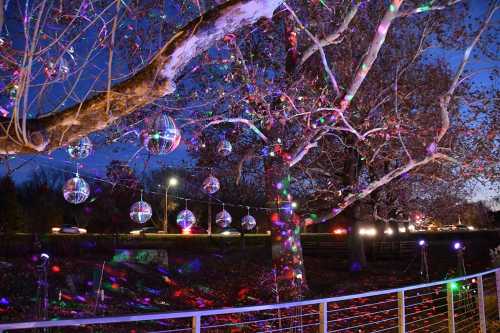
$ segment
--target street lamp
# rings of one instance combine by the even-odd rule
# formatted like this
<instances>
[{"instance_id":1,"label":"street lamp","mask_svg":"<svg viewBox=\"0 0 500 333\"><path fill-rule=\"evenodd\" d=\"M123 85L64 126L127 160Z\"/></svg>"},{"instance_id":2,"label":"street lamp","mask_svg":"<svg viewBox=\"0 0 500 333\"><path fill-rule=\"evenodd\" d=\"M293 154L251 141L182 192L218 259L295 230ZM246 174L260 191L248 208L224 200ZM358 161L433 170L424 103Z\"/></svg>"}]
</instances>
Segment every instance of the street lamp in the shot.
<instances>
[{"instance_id":1,"label":"street lamp","mask_svg":"<svg viewBox=\"0 0 500 333\"><path fill-rule=\"evenodd\" d=\"M165 209L163 225L163 231L164 233L168 233L168 192L170 188L175 186L178 184L178 180L176 178L172 177L168 179L167 185L165 188Z\"/></svg>"}]
</instances>

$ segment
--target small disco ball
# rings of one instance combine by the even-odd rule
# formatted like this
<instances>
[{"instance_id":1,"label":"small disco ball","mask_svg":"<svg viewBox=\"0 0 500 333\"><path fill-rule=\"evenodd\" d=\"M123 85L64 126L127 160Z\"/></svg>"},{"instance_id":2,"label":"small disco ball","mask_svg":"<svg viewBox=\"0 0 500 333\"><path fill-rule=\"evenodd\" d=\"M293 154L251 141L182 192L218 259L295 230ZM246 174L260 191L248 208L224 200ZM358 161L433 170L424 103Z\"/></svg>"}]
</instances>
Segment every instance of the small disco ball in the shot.
<instances>
[{"instance_id":1,"label":"small disco ball","mask_svg":"<svg viewBox=\"0 0 500 333\"><path fill-rule=\"evenodd\" d=\"M77 175L77 176L68 180L63 187L63 195L65 200L73 204L78 204L82 203L88 199L90 193L90 189L88 183Z\"/></svg>"},{"instance_id":2,"label":"small disco ball","mask_svg":"<svg viewBox=\"0 0 500 333\"><path fill-rule=\"evenodd\" d=\"M131 206L130 211L130 217L134 222L142 224L147 222L152 216L152 209L150 205L146 202L141 200L141 201L136 202Z\"/></svg>"},{"instance_id":3,"label":"small disco ball","mask_svg":"<svg viewBox=\"0 0 500 333\"><path fill-rule=\"evenodd\" d=\"M190 210L186 209L180 212L177 216L176 222L181 229L187 229L193 226L196 222L196 218L193 213Z\"/></svg>"},{"instance_id":4,"label":"small disco ball","mask_svg":"<svg viewBox=\"0 0 500 333\"><path fill-rule=\"evenodd\" d=\"M90 139L86 136L84 136L79 140L70 144L67 149L67 150L69 154L72 159L84 159L88 157L92 151L93 147L93 145Z\"/></svg>"},{"instance_id":5,"label":"small disco ball","mask_svg":"<svg viewBox=\"0 0 500 333\"><path fill-rule=\"evenodd\" d=\"M174 121L171 117L164 113L157 115L156 117L148 128L142 131L141 135L142 145L151 153L156 155L167 154L175 150L179 145L181 138L181 134Z\"/></svg>"},{"instance_id":6,"label":"small disco ball","mask_svg":"<svg viewBox=\"0 0 500 333\"><path fill-rule=\"evenodd\" d=\"M256 225L256 221L254 217L250 215L247 215L243 217L241 221L242 228L248 231L252 230Z\"/></svg>"},{"instance_id":7,"label":"small disco ball","mask_svg":"<svg viewBox=\"0 0 500 333\"><path fill-rule=\"evenodd\" d=\"M230 142L226 140L223 140L218 144L217 149L218 154L224 157L226 157L230 155L232 151L232 146Z\"/></svg>"},{"instance_id":8,"label":"small disco ball","mask_svg":"<svg viewBox=\"0 0 500 333\"><path fill-rule=\"evenodd\" d=\"M213 194L217 192L220 188L220 184L219 181L216 177L212 176L208 176L203 182L202 186L204 191L209 194Z\"/></svg>"},{"instance_id":9,"label":"small disco ball","mask_svg":"<svg viewBox=\"0 0 500 333\"><path fill-rule=\"evenodd\" d=\"M227 228L231 223L232 222L232 218L229 212L227 212L224 208L223 210L216 214L216 223L219 227L223 228Z\"/></svg>"}]
</instances>

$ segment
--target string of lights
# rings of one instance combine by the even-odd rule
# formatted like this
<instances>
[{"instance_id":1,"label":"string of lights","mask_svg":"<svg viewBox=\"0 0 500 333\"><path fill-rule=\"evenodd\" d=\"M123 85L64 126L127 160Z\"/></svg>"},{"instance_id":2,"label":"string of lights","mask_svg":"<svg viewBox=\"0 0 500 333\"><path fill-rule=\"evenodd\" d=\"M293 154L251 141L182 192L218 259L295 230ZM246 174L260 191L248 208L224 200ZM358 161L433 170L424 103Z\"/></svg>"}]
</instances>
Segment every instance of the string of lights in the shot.
<instances>
[{"instance_id":1,"label":"string of lights","mask_svg":"<svg viewBox=\"0 0 500 333\"><path fill-rule=\"evenodd\" d=\"M226 207L250 209L256 211L267 211L267 212L279 210L289 210L289 207L263 207L244 204L237 204L225 202L214 196L203 192L203 194L208 195L210 199L208 200L200 199L189 197L169 194L169 199L172 198L182 201L195 202L205 204L215 204ZM139 190L136 188L120 183L115 183L107 179L91 175L79 169L78 173L83 178L112 185L133 191L141 191L145 194L150 195L161 196L165 195L163 191L150 189L146 190L145 189ZM72 171L64 168L59 168L47 163L43 162L25 159L21 157L17 158L25 162L30 163L43 164L43 166L66 174L76 174L76 171ZM60 161L69 164L74 165L76 162L66 161Z\"/></svg>"}]
</instances>

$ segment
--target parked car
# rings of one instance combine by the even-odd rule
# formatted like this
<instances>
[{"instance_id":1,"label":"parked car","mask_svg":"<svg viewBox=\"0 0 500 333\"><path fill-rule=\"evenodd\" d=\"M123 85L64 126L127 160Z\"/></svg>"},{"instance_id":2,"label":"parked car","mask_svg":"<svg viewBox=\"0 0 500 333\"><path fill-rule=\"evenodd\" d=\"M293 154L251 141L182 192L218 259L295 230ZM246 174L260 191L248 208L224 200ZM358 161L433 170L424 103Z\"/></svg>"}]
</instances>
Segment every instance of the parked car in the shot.
<instances>
[{"instance_id":1,"label":"parked car","mask_svg":"<svg viewBox=\"0 0 500 333\"><path fill-rule=\"evenodd\" d=\"M53 227L51 230L53 234L86 234L87 232L87 230L86 229L77 227L72 225L64 224L60 227Z\"/></svg>"},{"instance_id":2,"label":"parked car","mask_svg":"<svg viewBox=\"0 0 500 333\"><path fill-rule=\"evenodd\" d=\"M144 228L137 229L130 231L130 234L135 235L141 235L147 233L156 233L160 230L158 228L154 227L142 227Z\"/></svg>"},{"instance_id":3,"label":"parked car","mask_svg":"<svg viewBox=\"0 0 500 333\"><path fill-rule=\"evenodd\" d=\"M207 231L203 228L195 224L188 228L181 230L181 233L186 235L199 234L207 234Z\"/></svg>"},{"instance_id":4,"label":"parked car","mask_svg":"<svg viewBox=\"0 0 500 333\"><path fill-rule=\"evenodd\" d=\"M440 227L439 226L438 231L452 231L454 230L453 226L454 227L453 225L444 225Z\"/></svg>"},{"instance_id":5,"label":"parked car","mask_svg":"<svg viewBox=\"0 0 500 333\"><path fill-rule=\"evenodd\" d=\"M231 235L240 235L240 233L237 229L233 228L228 228L224 229L221 233L221 235L226 235L224 236Z\"/></svg>"}]
</instances>

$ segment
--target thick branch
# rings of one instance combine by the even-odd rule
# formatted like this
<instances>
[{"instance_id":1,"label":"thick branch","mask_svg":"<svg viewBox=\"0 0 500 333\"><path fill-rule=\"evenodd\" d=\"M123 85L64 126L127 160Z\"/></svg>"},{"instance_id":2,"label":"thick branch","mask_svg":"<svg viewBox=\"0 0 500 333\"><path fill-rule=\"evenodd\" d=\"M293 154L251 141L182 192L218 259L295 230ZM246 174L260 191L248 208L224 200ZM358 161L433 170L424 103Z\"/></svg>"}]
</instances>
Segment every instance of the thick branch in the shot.
<instances>
[{"instance_id":1,"label":"thick branch","mask_svg":"<svg viewBox=\"0 0 500 333\"><path fill-rule=\"evenodd\" d=\"M402 166L393 170L378 180L371 183L364 189L358 193L348 195L338 207L339 208L334 208L331 212L323 216L318 222L325 222L330 219L331 219L337 215L355 202L364 198L371 194L372 192L393 180L394 179L399 177L404 174L409 172L417 167L425 165L437 159L449 160L449 157L443 154L438 153L431 156L429 156L419 161L413 161L413 160Z\"/></svg>"},{"instance_id":2,"label":"thick branch","mask_svg":"<svg viewBox=\"0 0 500 333\"><path fill-rule=\"evenodd\" d=\"M256 133L263 141L267 143L268 139L252 122L247 119L241 118L222 118L224 119L214 120L205 125L203 128L208 128L208 127L223 123L241 123L246 125Z\"/></svg>"},{"instance_id":3,"label":"thick branch","mask_svg":"<svg viewBox=\"0 0 500 333\"><path fill-rule=\"evenodd\" d=\"M500 6L492 6L488 13L486 18L478 31L470 45L466 48L463 55L462 60L456 72L451 85L445 95L441 97L440 102L440 106L442 125L440 130L436 141L439 143L446 133L450 126L449 115L448 107L452 97L456 89L461 81L459 81L464 71L465 67L468 62L473 49L479 40L481 36L487 29L494 14L500 7Z\"/></svg>"},{"instance_id":4,"label":"thick branch","mask_svg":"<svg viewBox=\"0 0 500 333\"><path fill-rule=\"evenodd\" d=\"M302 66L312 55L323 47L336 43L345 30L347 29L350 23L356 14L358 10L361 3L354 5L350 10L344 19L341 25L331 34L330 34L323 39L319 40L318 43L313 44L309 48L305 50L301 58L299 65Z\"/></svg>"},{"instance_id":5,"label":"thick branch","mask_svg":"<svg viewBox=\"0 0 500 333\"><path fill-rule=\"evenodd\" d=\"M13 133L0 133L0 154L32 153L37 151L54 150L93 132L101 130L112 124L116 120L133 112L151 103L157 99L175 91L175 80L191 60L212 46L216 41L233 32L245 26L250 25L264 17L271 18L275 9L281 4L283 0L231 0L226 3L213 9L189 24L168 41L148 65L127 80L112 87L111 91L98 94L82 103L60 112L54 112L30 121L28 128L31 139L30 143L21 144L12 140ZM110 114L106 113L107 103L107 96L109 96Z\"/></svg>"}]
</instances>

